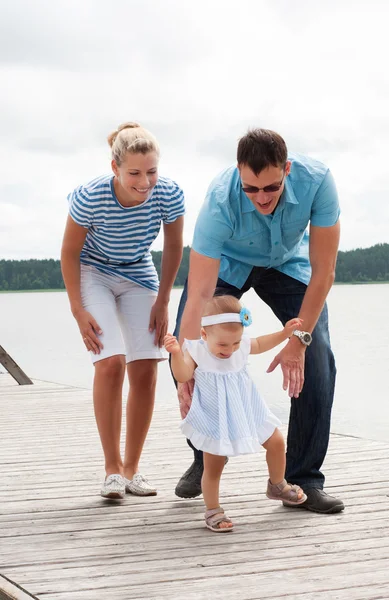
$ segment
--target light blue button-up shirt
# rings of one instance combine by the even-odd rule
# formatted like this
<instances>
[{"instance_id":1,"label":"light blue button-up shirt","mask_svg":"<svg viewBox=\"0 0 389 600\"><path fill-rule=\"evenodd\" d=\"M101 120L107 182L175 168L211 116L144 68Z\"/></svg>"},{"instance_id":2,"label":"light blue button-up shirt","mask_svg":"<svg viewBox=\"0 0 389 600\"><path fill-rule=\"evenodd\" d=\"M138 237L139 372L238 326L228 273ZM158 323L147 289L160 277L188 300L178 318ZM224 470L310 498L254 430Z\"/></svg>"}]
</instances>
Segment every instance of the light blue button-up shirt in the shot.
<instances>
[{"instance_id":1,"label":"light blue button-up shirt","mask_svg":"<svg viewBox=\"0 0 389 600\"><path fill-rule=\"evenodd\" d=\"M318 161L301 155L293 155L288 158L292 162L290 174L285 180L285 187L273 215L263 215L259 213L241 188L241 182L239 172L236 166L229 167L217 176L211 184L196 223L192 248L198 253L221 261L219 273L220 278L240 289L248 278L253 266L259 266L276 269L308 285L311 274L311 269L309 261L309 236L307 229L309 222L314 226L323 227L333 226L338 220L340 212L337 192L332 175L327 167Z\"/></svg>"}]
</instances>

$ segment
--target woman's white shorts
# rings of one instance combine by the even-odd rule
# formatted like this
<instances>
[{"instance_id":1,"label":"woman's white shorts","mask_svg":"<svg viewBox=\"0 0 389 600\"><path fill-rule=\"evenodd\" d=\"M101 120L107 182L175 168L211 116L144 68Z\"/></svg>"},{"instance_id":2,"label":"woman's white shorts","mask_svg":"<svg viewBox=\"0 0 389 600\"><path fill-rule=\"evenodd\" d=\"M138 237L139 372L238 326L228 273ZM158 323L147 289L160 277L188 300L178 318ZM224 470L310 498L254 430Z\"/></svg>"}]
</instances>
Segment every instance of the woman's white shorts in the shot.
<instances>
[{"instance_id":1,"label":"woman's white shorts","mask_svg":"<svg viewBox=\"0 0 389 600\"><path fill-rule=\"evenodd\" d=\"M155 332L149 333L149 321L151 309L157 297L157 293L141 286L122 277L103 273L95 267L81 264L81 292L83 307L93 315L102 331L100 338L104 347L99 354L90 353L93 363L109 357L120 354L126 356L126 363L143 359L152 359L163 360L168 357L165 349L154 345L154 338Z\"/></svg>"}]
</instances>

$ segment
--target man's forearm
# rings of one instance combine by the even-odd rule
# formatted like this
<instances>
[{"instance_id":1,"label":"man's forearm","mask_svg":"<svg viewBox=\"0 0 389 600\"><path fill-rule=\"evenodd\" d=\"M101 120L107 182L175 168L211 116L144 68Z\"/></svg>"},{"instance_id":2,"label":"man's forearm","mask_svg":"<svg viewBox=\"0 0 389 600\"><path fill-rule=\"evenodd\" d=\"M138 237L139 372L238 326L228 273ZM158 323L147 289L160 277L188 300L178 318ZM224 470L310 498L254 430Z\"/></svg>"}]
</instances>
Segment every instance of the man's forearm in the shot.
<instances>
[{"instance_id":1,"label":"man's forearm","mask_svg":"<svg viewBox=\"0 0 389 600\"><path fill-rule=\"evenodd\" d=\"M200 339L201 324L201 320L206 302L207 300L200 297L195 300L188 300L185 307L182 318L179 335L179 342L181 346L185 339Z\"/></svg>"},{"instance_id":2,"label":"man's forearm","mask_svg":"<svg viewBox=\"0 0 389 600\"><path fill-rule=\"evenodd\" d=\"M334 275L332 271L330 273L322 274L321 273L313 274L310 282L306 290L300 311L298 316L303 320L302 329L311 333L313 330L320 316L328 294L334 282Z\"/></svg>"},{"instance_id":3,"label":"man's forearm","mask_svg":"<svg viewBox=\"0 0 389 600\"><path fill-rule=\"evenodd\" d=\"M186 304L183 313L180 327L179 338L181 346L185 338L188 339L200 339L201 319L204 313L204 309L206 304L213 296L217 282L218 275L220 264L220 260L209 258L197 253L192 249L190 256L190 262L188 279L187 298Z\"/></svg>"}]
</instances>

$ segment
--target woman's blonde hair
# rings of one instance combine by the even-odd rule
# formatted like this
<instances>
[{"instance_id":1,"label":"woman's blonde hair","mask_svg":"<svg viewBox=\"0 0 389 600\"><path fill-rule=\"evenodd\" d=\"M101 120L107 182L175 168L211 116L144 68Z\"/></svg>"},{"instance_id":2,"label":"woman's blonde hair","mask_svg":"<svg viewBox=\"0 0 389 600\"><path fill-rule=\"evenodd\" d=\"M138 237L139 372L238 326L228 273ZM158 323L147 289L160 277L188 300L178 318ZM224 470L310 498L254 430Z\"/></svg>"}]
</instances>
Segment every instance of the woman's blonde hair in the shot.
<instances>
[{"instance_id":1,"label":"woman's blonde hair","mask_svg":"<svg viewBox=\"0 0 389 600\"><path fill-rule=\"evenodd\" d=\"M117 129L110 134L107 139L109 145L112 151L112 158L119 167L124 159L127 153L135 154L137 153L146 154L150 152L156 152L159 157L160 152L158 143L155 137L149 131L142 127L137 123L133 122L129 122L120 125Z\"/></svg>"}]
</instances>

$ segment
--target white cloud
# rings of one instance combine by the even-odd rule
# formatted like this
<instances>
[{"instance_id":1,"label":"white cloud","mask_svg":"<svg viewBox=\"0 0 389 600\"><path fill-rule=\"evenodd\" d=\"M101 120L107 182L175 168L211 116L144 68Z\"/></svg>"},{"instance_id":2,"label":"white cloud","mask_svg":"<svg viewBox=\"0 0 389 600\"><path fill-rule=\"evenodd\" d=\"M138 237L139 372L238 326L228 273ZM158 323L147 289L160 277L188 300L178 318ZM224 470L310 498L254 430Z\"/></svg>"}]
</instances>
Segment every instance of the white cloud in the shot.
<instances>
[{"instance_id":1,"label":"white cloud","mask_svg":"<svg viewBox=\"0 0 389 600\"><path fill-rule=\"evenodd\" d=\"M0 2L3 17L0 26L0 75L3 93L0 98L2 180L0 184L0 257L58 257L66 210L66 195L78 184L109 170L109 154L105 139L110 130L125 120L138 120L158 136L162 149L161 172L178 181L185 190L187 201L185 243L191 242L194 221L211 178L235 159L236 140L249 126L256 125L277 129L285 138L291 150L311 154L325 161L335 174L342 205L342 249L388 241L388 189L386 159L389 135L386 25L389 13L386 1L358 2L342 0L325 2L274 0L199 0L192 4L178 0L119 0L111 4L101 0L7 1Z\"/></svg>"}]
</instances>

